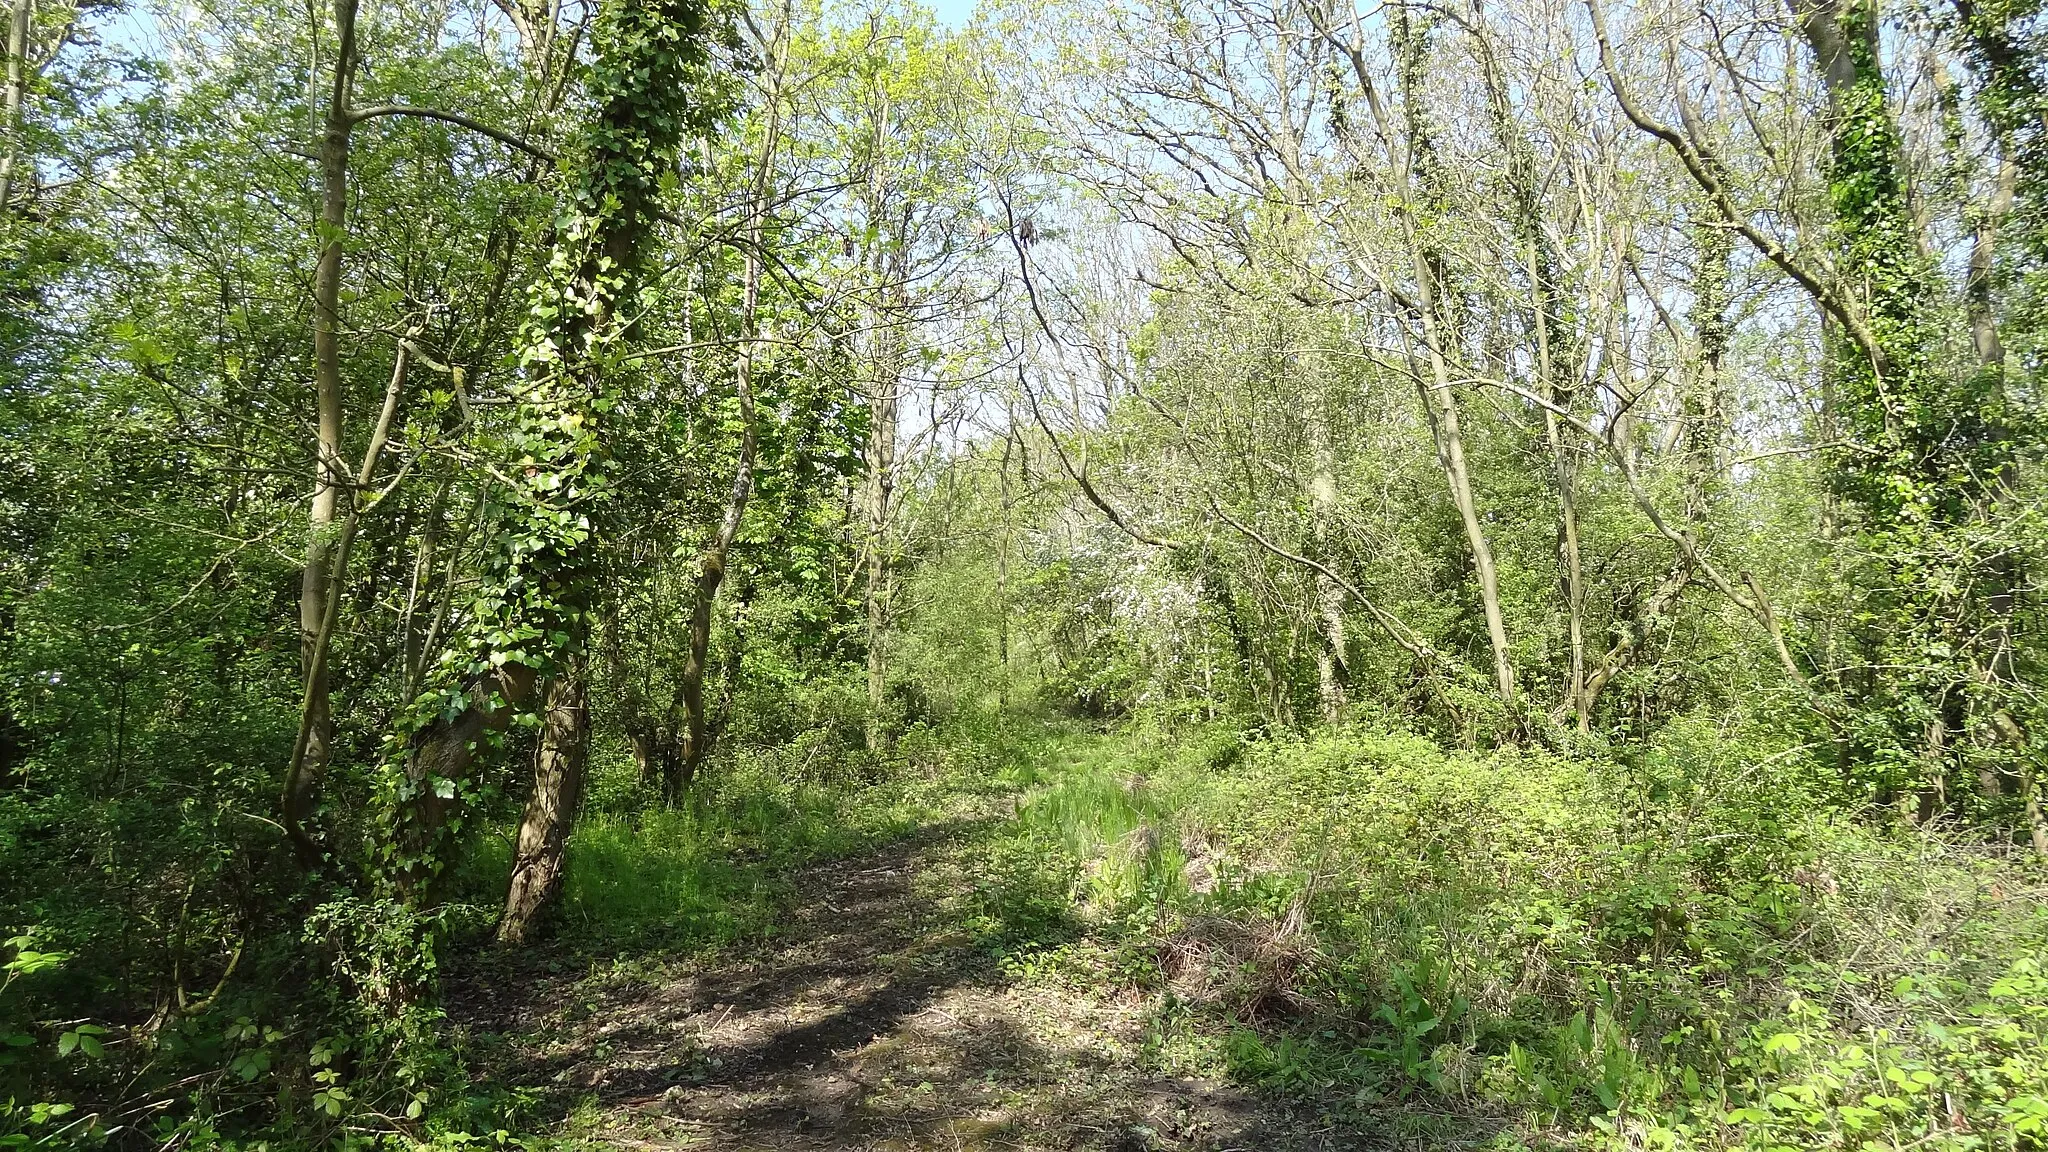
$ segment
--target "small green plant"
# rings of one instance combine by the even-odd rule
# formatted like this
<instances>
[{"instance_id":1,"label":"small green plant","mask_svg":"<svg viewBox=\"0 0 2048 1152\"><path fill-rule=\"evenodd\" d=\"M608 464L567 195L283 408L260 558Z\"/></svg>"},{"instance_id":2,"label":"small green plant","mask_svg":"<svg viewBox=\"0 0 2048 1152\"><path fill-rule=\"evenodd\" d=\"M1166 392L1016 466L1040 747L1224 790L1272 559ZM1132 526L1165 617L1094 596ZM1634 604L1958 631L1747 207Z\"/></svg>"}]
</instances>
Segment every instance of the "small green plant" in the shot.
<instances>
[{"instance_id":1,"label":"small green plant","mask_svg":"<svg viewBox=\"0 0 2048 1152\"><path fill-rule=\"evenodd\" d=\"M1390 974L1393 995L1373 1013L1387 1027L1388 1044L1368 1049L1369 1054L1398 1068L1404 1080L1442 1090L1446 1082L1436 1054L1439 1046L1453 1036L1470 1005L1464 996L1453 989L1449 968L1432 956L1423 955L1409 963L1397 965Z\"/></svg>"},{"instance_id":2,"label":"small green plant","mask_svg":"<svg viewBox=\"0 0 2048 1152\"><path fill-rule=\"evenodd\" d=\"M23 930L0 943L12 952L0 968L0 1067L10 1085L36 1090L34 1079L23 1080L13 1072L17 1068L32 1068L49 1057L36 1054L41 1046L30 1023L19 1018L18 1007L8 996L19 980L58 970L71 958L68 954L39 946L35 928ZM65 1148L86 1140L100 1131L100 1117L92 1113L81 1114L73 1102L43 1098L24 1101L12 1093L0 1100L0 1149ZM55 1058L101 1059L105 1054L106 1027L83 1021L57 1033Z\"/></svg>"}]
</instances>

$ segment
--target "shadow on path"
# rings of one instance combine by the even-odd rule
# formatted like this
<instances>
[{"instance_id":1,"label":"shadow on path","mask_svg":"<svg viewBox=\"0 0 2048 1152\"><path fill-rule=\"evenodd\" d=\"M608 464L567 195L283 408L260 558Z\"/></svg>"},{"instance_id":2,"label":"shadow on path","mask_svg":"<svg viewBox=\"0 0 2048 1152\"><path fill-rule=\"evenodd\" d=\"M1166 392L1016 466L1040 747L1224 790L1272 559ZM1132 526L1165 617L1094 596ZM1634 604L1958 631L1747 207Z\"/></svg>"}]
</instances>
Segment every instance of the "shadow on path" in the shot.
<instances>
[{"instance_id":1,"label":"shadow on path","mask_svg":"<svg viewBox=\"0 0 2048 1152\"><path fill-rule=\"evenodd\" d=\"M974 832L988 820L932 824L868 857L813 866L800 877L788 925L751 954L701 964L681 956L638 976L552 975L545 955L479 956L450 979L446 996L451 1022L475 1039L501 1043L488 1077L546 1089L557 1120L591 1146L624 1148L915 1150L934 1149L1271 1150L1470 1146L1480 1132L1420 1144L1364 1135L1305 1108L1217 1082L1158 1078L1138 1067L1147 1016L1143 999L1007 980L969 940L935 894L958 877L946 854L974 851Z\"/></svg>"}]
</instances>

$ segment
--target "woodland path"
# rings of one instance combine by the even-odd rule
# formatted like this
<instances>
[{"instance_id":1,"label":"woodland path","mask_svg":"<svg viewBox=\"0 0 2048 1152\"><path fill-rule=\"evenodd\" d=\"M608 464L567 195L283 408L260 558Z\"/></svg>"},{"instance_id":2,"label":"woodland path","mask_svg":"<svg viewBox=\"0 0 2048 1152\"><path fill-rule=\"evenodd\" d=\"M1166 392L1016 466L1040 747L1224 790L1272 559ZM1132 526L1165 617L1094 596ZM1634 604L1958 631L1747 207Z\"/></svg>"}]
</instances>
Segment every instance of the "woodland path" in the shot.
<instances>
[{"instance_id":1,"label":"woodland path","mask_svg":"<svg viewBox=\"0 0 2048 1152\"><path fill-rule=\"evenodd\" d=\"M461 972L448 990L451 1021L476 1040L498 1044L492 1077L540 1088L557 1105L558 1131L568 1147L867 1150L1061 1149L1142 1150L1293 1150L1386 1147L1306 1110L1216 1081L1159 1077L1139 1067L1149 1001L1143 993L1007 978L961 927L959 911L947 906L969 882L961 866L1003 812L932 823L869 855L814 865L799 878L789 922L768 941L709 960L676 959L630 967L625 974L551 975L537 959Z\"/></svg>"}]
</instances>

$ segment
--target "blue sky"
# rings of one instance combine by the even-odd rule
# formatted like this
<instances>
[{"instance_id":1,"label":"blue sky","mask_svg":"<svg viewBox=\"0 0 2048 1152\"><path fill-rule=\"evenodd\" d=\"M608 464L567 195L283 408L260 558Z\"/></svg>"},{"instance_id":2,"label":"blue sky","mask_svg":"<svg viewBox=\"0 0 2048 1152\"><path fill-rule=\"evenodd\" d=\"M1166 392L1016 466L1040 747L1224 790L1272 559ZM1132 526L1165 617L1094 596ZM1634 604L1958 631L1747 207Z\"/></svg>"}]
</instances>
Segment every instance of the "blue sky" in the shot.
<instances>
[{"instance_id":1,"label":"blue sky","mask_svg":"<svg viewBox=\"0 0 2048 1152\"><path fill-rule=\"evenodd\" d=\"M936 17L941 23L957 28L965 25L971 16L976 5L976 0L923 0L933 11Z\"/></svg>"}]
</instances>

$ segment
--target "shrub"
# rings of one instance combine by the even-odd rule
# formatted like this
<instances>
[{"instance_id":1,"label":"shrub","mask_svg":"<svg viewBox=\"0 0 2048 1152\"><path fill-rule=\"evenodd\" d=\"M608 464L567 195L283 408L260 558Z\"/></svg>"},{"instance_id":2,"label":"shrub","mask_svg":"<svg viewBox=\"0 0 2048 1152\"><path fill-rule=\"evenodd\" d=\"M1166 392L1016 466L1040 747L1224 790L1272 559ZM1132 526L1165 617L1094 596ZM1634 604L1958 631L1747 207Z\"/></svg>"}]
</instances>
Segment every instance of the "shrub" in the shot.
<instances>
[{"instance_id":1,"label":"shrub","mask_svg":"<svg viewBox=\"0 0 2048 1152\"><path fill-rule=\"evenodd\" d=\"M1217 882L1145 890L1145 900L1171 894L1175 916L1125 921L1153 938L1169 990L1229 1027L1228 1063L1256 1082L1310 1092L1341 1084L1462 1097L1474 1106L1516 1110L1579 1141L1637 1147L2037 1148L2048 1119L2048 983L2043 973L2044 903L2009 861L1928 830L1872 824L1837 803L1830 770L1800 749L1691 718L1617 755L1568 757L1530 750L1451 752L1415 736L1351 729L1233 744L1201 731L1135 793L1114 798L1071 784L1065 798L1114 828L1119 810L1147 810Z\"/></svg>"}]
</instances>

